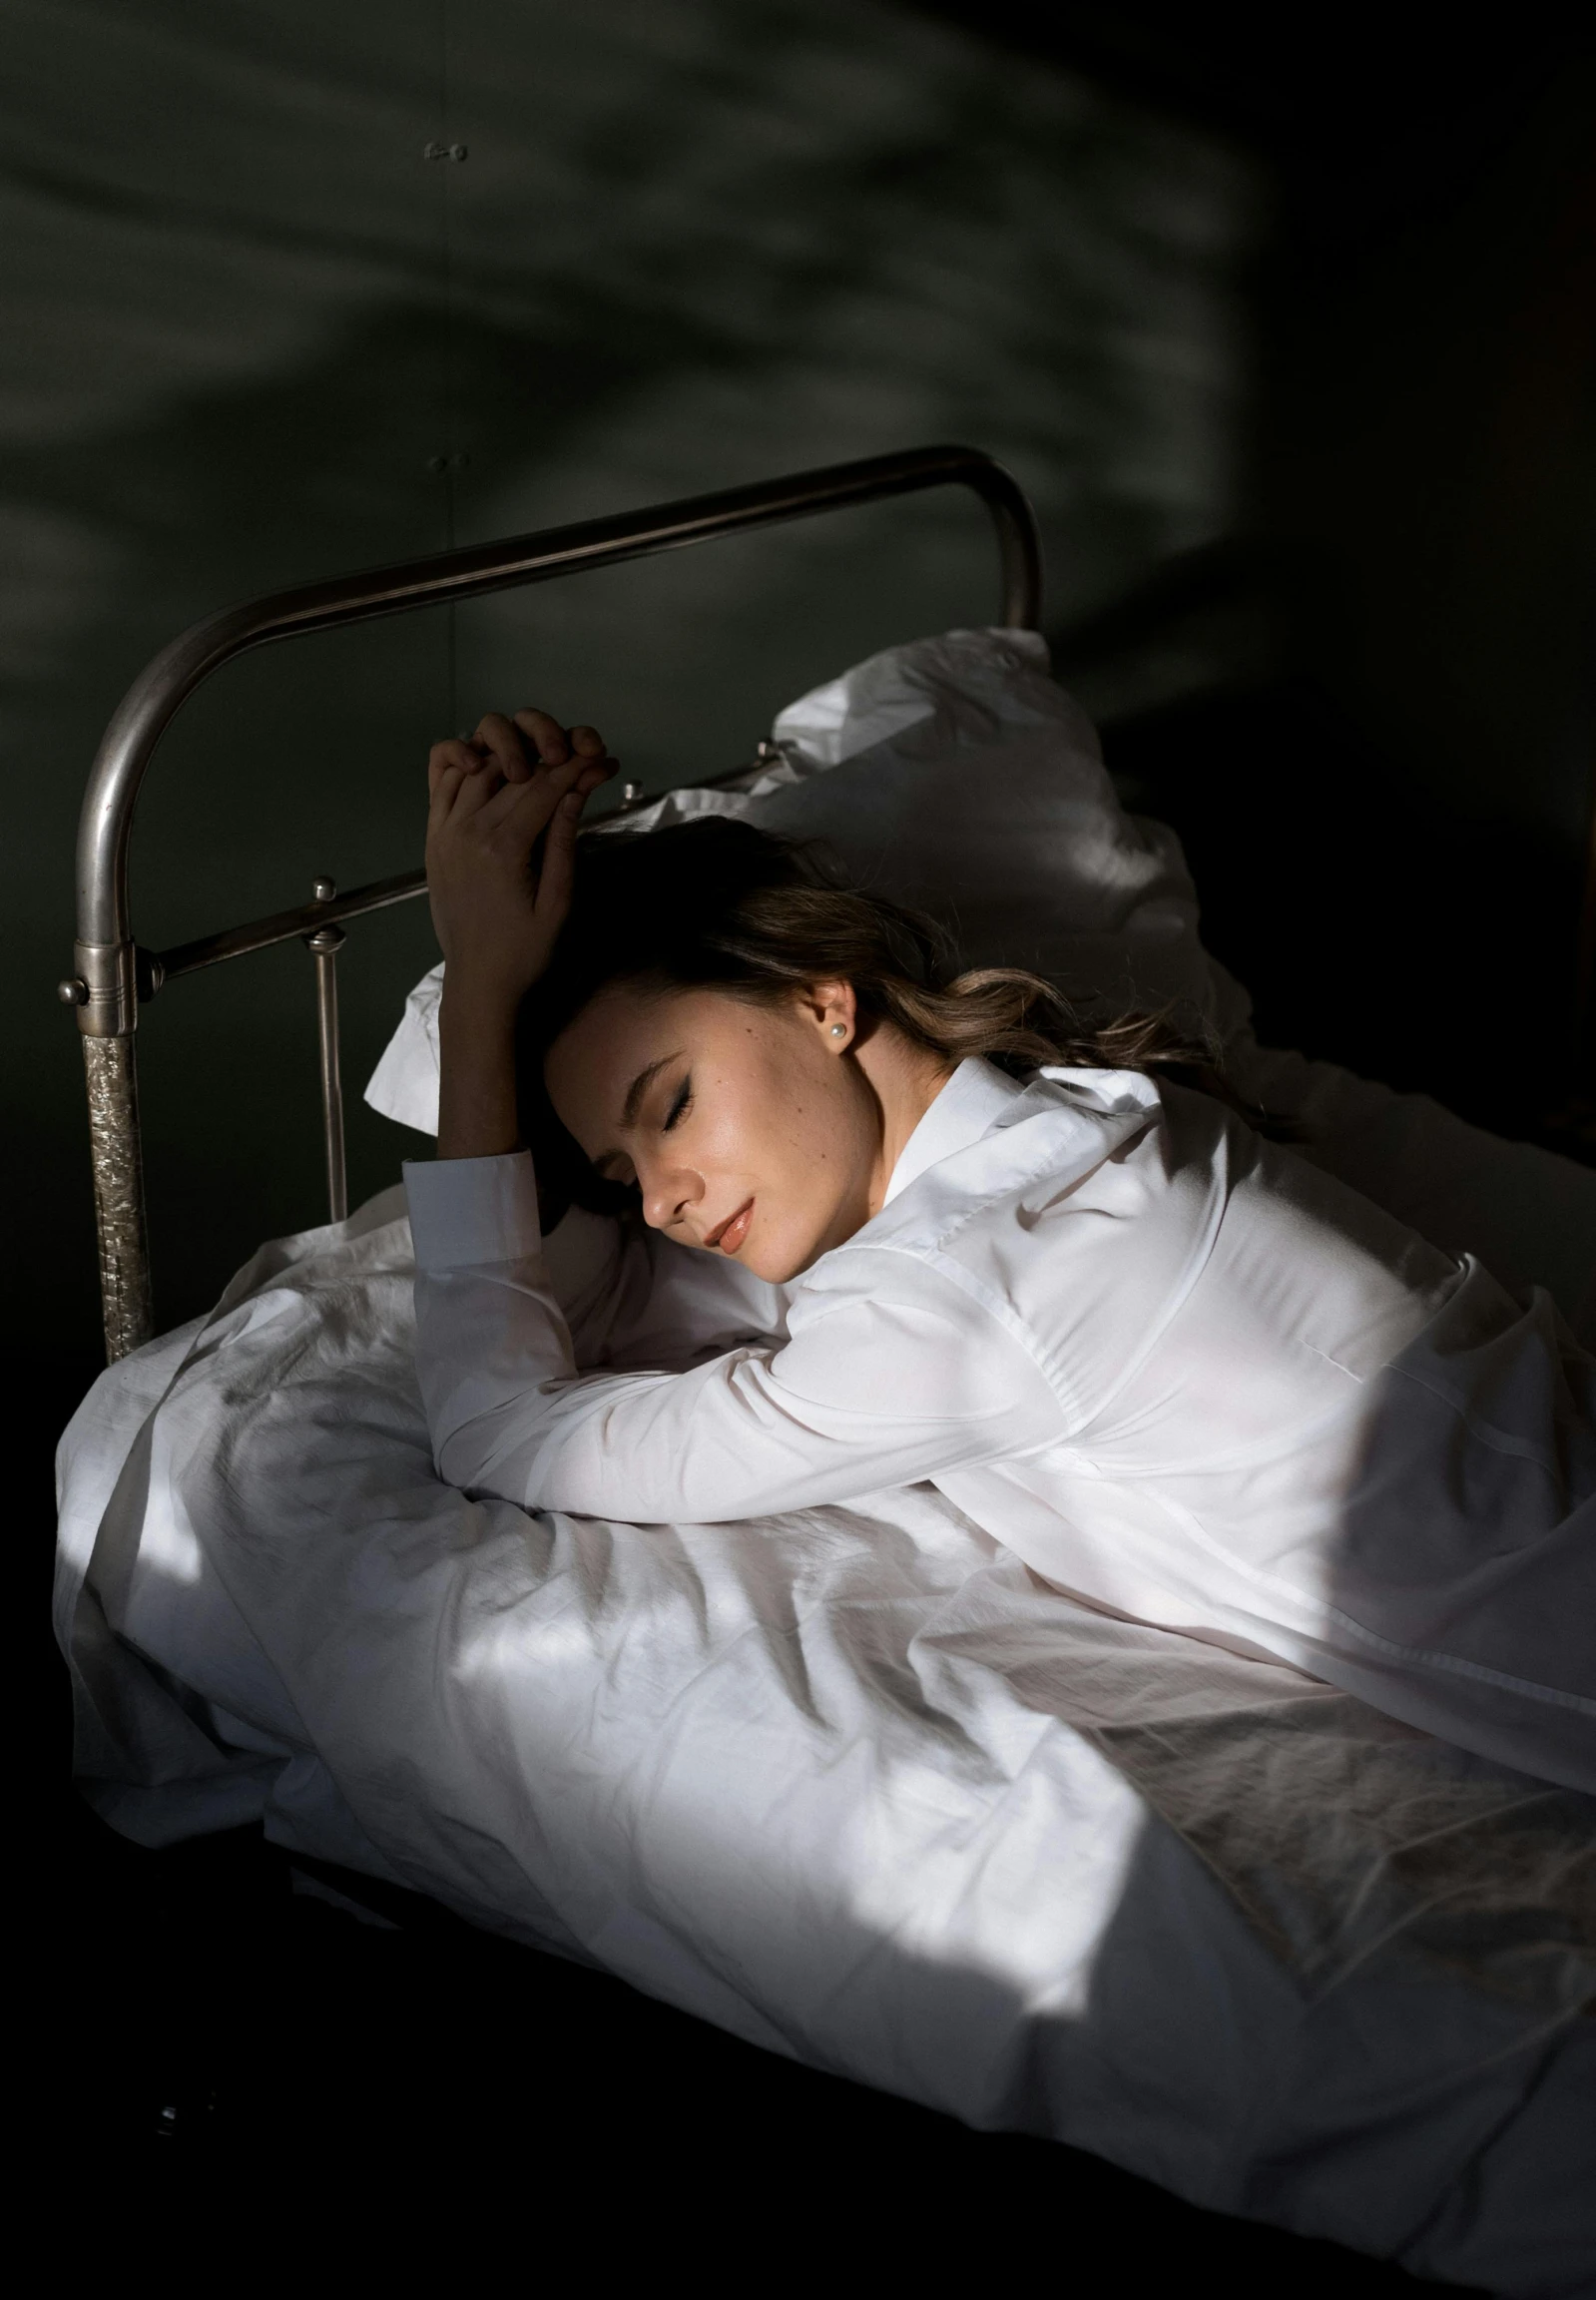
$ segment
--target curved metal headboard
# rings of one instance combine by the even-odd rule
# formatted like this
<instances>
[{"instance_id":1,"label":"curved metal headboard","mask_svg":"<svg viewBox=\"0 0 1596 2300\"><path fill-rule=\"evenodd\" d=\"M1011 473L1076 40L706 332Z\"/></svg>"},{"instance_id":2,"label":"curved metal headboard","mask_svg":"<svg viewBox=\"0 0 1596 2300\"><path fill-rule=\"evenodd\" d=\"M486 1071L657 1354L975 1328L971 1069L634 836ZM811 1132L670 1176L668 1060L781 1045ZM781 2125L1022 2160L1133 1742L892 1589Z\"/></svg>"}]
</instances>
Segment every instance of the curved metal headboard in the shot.
<instances>
[{"instance_id":1,"label":"curved metal headboard","mask_svg":"<svg viewBox=\"0 0 1596 2300\"><path fill-rule=\"evenodd\" d=\"M138 1006L174 976L298 935L308 942L317 960L330 1196L340 1214L342 1157L332 959L341 937L336 921L422 892L421 871L336 895L329 881L317 881L317 900L157 956L137 949L129 911L128 859L135 804L155 748L183 703L215 670L254 647L358 621L471 598L825 511L948 484L968 486L983 499L996 529L1002 560L1004 625L1036 628L1041 606L1041 553L1034 514L1011 474L980 450L953 445L903 451L353 574L261 598L197 622L159 653L130 688L106 730L88 782L78 836L75 973L60 985L60 996L76 1008L86 1065L107 1356L113 1362L151 1337L153 1322L135 1057Z\"/></svg>"}]
</instances>

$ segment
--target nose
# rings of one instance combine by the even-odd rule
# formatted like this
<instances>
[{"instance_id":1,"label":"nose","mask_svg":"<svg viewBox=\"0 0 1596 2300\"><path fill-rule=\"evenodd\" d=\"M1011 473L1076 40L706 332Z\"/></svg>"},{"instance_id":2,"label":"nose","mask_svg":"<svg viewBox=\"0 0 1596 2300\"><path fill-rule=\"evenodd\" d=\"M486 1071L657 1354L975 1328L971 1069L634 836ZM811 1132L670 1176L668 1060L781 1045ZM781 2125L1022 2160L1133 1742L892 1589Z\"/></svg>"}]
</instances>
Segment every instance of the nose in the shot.
<instances>
[{"instance_id":1,"label":"nose","mask_svg":"<svg viewBox=\"0 0 1596 2300\"><path fill-rule=\"evenodd\" d=\"M651 1227L667 1231L681 1224L689 1208L699 1204L704 1196L704 1179L690 1168L664 1167L656 1170L641 1172L639 1178L644 1218Z\"/></svg>"}]
</instances>

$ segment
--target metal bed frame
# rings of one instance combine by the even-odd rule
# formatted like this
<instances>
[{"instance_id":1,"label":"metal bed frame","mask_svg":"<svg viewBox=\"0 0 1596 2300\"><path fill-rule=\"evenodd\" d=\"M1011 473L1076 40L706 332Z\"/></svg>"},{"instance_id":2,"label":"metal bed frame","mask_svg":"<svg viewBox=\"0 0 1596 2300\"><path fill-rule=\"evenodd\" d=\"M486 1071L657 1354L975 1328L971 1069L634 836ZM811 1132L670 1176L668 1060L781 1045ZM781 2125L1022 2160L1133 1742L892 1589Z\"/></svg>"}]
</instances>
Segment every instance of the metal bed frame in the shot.
<instances>
[{"instance_id":1,"label":"metal bed frame","mask_svg":"<svg viewBox=\"0 0 1596 2300\"><path fill-rule=\"evenodd\" d=\"M76 971L58 986L61 1001L75 1008L85 1059L106 1350L112 1364L152 1337L154 1326L136 1060L138 1008L180 976L299 937L313 958L329 1219L347 1213L335 965L346 919L423 894L424 870L378 880L340 895L331 878L316 877L311 901L154 954L140 947L132 934L127 860L137 796L156 747L182 704L212 674L247 649L351 623L484 595L785 521L948 484L968 486L984 501L996 531L1002 559L1002 623L1035 629L1041 606L1041 551L1034 513L1011 475L981 450L953 445L903 451L347 575L260 598L195 623L151 661L112 716L91 771L78 828Z\"/></svg>"}]
</instances>

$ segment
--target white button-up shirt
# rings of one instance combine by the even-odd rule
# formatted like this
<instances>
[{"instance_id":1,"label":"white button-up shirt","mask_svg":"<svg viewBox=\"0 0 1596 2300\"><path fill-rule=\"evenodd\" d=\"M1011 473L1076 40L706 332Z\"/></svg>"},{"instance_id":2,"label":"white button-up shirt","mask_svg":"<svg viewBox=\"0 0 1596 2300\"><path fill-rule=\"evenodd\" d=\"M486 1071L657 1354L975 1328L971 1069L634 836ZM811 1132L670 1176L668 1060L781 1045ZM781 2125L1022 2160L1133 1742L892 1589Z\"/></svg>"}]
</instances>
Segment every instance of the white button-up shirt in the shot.
<instances>
[{"instance_id":1,"label":"white button-up shirt","mask_svg":"<svg viewBox=\"0 0 1596 2300\"><path fill-rule=\"evenodd\" d=\"M1471 1261L1454 1261L1288 1151L1261 1141L1216 1101L1127 1073L1047 1069L1025 1086L972 1059L943 1087L904 1149L877 1217L784 1288L637 1226L573 1214L544 1241L528 1154L406 1167L417 1267L418 1372L441 1475L524 1504L641 1522L752 1519L926 1479L1046 1580L1101 1608L1286 1660L1447 1738L1546 1777L1596 1790L1596 1373L1541 1296L1526 1310Z\"/></svg>"}]
</instances>

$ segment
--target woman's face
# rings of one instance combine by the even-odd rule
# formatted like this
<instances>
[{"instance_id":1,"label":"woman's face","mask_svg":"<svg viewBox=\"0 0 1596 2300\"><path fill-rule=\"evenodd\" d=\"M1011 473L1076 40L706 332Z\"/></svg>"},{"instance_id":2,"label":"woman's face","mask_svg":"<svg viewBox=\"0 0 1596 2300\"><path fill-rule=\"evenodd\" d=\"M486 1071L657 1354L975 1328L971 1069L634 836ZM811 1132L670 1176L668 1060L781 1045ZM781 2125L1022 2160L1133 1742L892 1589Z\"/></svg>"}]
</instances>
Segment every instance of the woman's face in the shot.
<instances>
[{"instance_id":1,"label":"woman's face","mask_svg":"<svg viewBox=\"0 0 1596 2300\"><path fill-rule=\"evenodd\" d=\"M639 1184L646 1220L682 1244L734 1255L757 1277L787 1281L861 1227L878 1205L885 1180L882 1104L854 1054L858 1020L850 986L832 982L794 993L779 1004L749 1003L717 990L651 993L622 984L604 992L579 1014L548 1051L544 1073L555 1112L602 1175Z\"/></svg>"}]
</instances>

